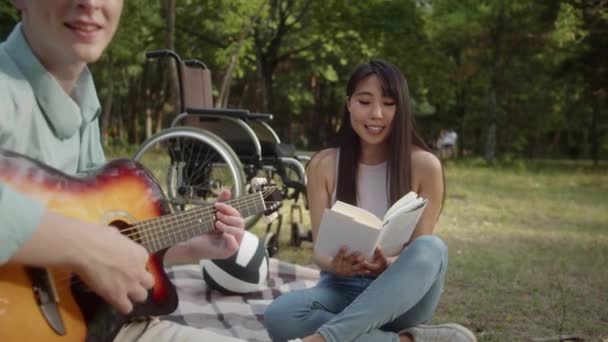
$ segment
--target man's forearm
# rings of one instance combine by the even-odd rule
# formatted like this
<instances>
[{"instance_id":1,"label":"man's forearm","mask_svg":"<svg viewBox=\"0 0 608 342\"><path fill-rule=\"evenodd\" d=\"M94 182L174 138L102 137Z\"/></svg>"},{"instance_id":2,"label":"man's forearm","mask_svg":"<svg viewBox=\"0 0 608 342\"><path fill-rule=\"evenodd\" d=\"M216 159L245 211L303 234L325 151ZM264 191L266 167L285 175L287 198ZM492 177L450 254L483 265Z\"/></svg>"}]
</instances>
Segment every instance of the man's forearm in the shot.
<instances>
[{"instance_id":1,"label":"man's forearm","mask_svg":"<svg viewBox=\"0 0 608 342\"><path fill-rule=\"evenodd\" d=\"M77 221L49 211L43 213L41 222L32 235L11 257L9 261L20 263L32 266L62 266L75 267L83 261L86 249L84 245L85 239L90 237L90 233L81 227Z\"/></svg>"},{"instance_id":2,"label":"man's forearm","mask_svg":"<svg viewBox=\"0 0 608 342\"><path fill-rule=\"evenodd\" d=\"M188 244L184 243L179 243L170 247L169 247L164 257L164 265L169 266L179 264L198 264L200 259L194 259L191 254Z\"/></svg>"}]
</instances>

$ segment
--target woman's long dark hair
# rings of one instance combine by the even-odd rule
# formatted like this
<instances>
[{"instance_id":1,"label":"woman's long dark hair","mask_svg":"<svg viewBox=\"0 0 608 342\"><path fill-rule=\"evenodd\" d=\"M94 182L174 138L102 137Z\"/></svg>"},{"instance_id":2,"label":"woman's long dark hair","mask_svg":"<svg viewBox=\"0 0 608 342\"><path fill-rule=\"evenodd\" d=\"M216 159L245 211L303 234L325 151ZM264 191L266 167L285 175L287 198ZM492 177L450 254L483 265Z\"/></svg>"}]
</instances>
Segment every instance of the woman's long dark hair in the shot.
<instances>
[{"instance_id":1,"label":"woman's long dark hair","mask_svg":"<svg viewBox=\"0 0 608 342\"><path fill-rule=\"evenodd\" d=\"M430 152L429 148L416 131L414 125L414 120L411 109L409 91L406 79L399 69L391 63L380 59L373 59L368 62L360 65L353 72L346 88L346 94L349 100L360 81L371 75L376 75L381 82L383 95L394 99L396 103L396 112L393 120L388 142L387 173L388 200L389 206L393 204L404 195L411 190L411 154L413 145ZM352 204L357 206L357 174L361 148L360 139L353 129L350 120L350 113L345 103L343 111L342 125L338 133L335 145L340 151L338 170L338 180L336 196L338 200Z\"/></svg>"}]
</instances>

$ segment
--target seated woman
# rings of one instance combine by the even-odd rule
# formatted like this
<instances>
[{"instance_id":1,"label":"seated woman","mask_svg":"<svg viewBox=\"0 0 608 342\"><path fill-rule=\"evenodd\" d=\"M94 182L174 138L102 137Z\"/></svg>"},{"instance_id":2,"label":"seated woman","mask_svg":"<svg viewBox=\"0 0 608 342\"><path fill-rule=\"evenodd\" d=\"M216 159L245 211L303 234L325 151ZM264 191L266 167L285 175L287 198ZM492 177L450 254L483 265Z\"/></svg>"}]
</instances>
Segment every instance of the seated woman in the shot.
<instances>
[{"instance_id":1,"label":"seated woman","mask_svg":"<svg viewBox=\"0 0 608 342\"><path fill-rule=\"evenodd\" d=\"M322 270L321 279L315 287L290 293L277 298L264 313L265 324L272 339L278 341L303 338L310 341L476 341L473 333L459 324L419 325L431 319L443 289L448 254L446 245L433 232L441 211L444 192L443 174L440 162L429 150L415 131L406 80L397 67L383 60L372 60L357 67L347 84L343 123L335 147L321 151L313 157L308 167L308 194L313 235L315 243L323 211L338 200L358 206L382 217L390 206L411 190L429 201L410 240L396 257L386 257L378 246L371 261L343 249L333 258L314 255L314 261Z\"/></svg>"}]
</instances>

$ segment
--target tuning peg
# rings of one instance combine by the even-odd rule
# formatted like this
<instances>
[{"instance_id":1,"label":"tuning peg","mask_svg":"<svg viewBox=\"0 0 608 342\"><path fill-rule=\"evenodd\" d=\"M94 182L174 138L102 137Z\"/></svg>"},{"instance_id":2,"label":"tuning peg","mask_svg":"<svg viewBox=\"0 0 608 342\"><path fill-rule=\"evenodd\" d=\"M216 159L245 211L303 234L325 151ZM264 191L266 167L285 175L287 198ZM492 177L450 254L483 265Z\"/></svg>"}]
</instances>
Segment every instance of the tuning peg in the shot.
<instances>
[{"instance_id":1,"label":"tuning peg","mask_svg":"<svg viewBox=\"0 0 608 342\"><path fill-rule=\"evenodd\" d=\"M250 182L251 187L257 190L259 190L263 185L267 184L267 179L263 177L253 177Z\"/></svg>"},{"instance_id":2,"label":"tuning peg","mask_svg":"<svg viewBox=\"0 0 608 342\"><path fill-rule=\"evenodd\" d=\"M275 219L277 218L278 214L276 211L268 215L264 216L264 220L265 224L269 224L271 222Z\"/></svg>"}]
</instances>

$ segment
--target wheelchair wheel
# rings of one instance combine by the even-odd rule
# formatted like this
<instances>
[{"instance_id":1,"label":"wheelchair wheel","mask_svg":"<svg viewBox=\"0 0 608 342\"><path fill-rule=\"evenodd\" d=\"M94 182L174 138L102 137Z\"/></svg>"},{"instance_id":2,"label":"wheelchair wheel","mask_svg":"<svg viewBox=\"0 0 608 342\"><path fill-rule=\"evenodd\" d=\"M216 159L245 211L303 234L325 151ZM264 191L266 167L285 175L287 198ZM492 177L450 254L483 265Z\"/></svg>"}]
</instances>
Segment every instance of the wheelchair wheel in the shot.
<instances>
[{"instance_id":1,"label":"wheelchair wheel","mask_svg":"<svg viewBox=\"0 0 608 342\"><path fill-rule=\"evenodd\" d=\"M293 199L296 203L299 199L301 195L306 207L308 210L308 205L306 193L306 186L307 180L303 163L294 158L281 158L279 163L276 166L277 172L274 173L275 180L278 184L282 184L283 193L283 197L287 199Z\"/></svg>"},{"instance_id":2,"label":"wheelchair wheel","mask_svg":"<svg viewBox=\"0 0 608 342\"><path fill-rule=\"evenodd\" d=\"M152 173L163 189L171 206L174 211L183 211L196 206L206 206L214 204L219 194L225 189L231 190L233 198L244 195L245 185L245 177L241 163L232 149L222 140L212 133L202 129L187 127L174 127L162 131L152 136L143 143L135 154L134 159L144 165Z\"/></svg>"}]
</instances>

